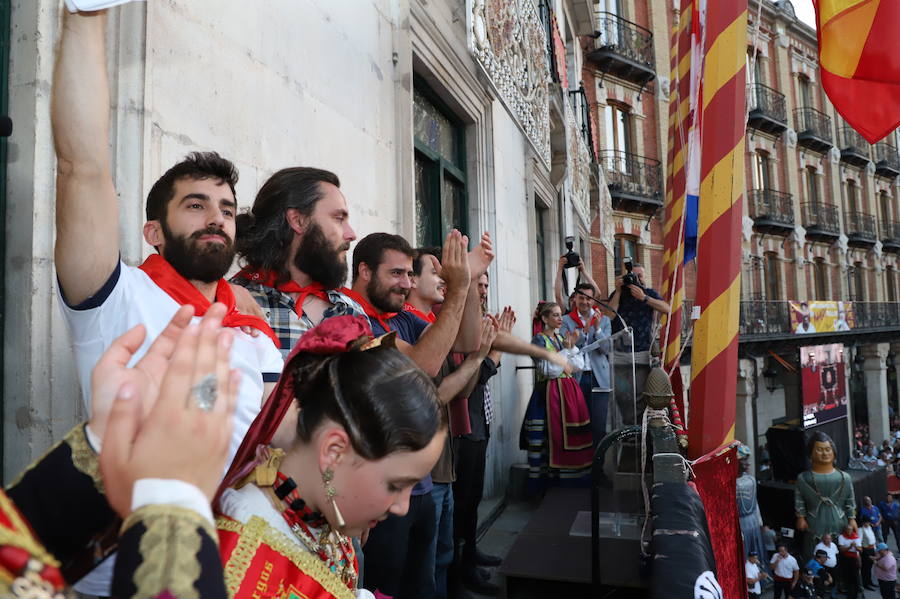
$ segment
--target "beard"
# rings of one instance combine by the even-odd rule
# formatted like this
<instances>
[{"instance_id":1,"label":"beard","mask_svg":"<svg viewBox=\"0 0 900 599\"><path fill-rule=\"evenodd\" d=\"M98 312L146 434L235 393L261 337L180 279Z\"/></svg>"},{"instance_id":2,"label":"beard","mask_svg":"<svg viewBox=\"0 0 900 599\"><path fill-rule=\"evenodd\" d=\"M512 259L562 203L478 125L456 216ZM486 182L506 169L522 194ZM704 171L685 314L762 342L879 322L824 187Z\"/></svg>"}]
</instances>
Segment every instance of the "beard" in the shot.
<instances>
[{"instance_id":1,"label":"beard","mask_svg":"<svg viewBox=\"0 0 900 599\"><path fill-rule=\"evenodd\" d=\"M224 277L233 262L235 251L233 240L221 229L214 227L208 227L185 236L176 235L162 222L162 228L165 244L162 250L162 255L176 271L188 280L196 280L205 283L213 283ZM218 235L225 241L224 245L210 242L200 242L199 238L206 235Z\"/></svg>"},{"instance_id":2,"label":"beard","mask_svg":"<svg viewBox=\"0 0 900 599\"><path fill-rule=\"evenodd\" d=\"M374 307L382 312L397 312L401 311L410 291L399 287L394 288L382 286L374 276L367 285L366 290L369 300Z\"/></svg>"},{"instance_id":3,"label":"beard","mask_svg":"<svg viewBox=\"0 0 900 599\"><path fill-rule=\"evenodd\" d=\"M339 252L349 250L350 243L343 243L335 248L330 245L318 223L312 221L300 243L294 259L294 264L296 268L327 289L338 289L346 281L348 270L346 255L342 258Z\"/></svg>"}]
</instances>

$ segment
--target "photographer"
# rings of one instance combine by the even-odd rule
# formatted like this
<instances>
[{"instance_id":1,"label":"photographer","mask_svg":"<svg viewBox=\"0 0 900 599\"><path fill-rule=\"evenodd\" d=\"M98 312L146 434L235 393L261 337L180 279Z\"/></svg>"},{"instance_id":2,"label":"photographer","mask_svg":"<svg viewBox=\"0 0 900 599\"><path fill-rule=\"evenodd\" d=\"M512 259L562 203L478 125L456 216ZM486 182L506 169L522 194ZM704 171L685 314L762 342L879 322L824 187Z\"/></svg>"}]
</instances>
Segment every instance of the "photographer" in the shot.
<instances>
[{"instance_id":1,"label":"photographer","mask_svg":"<svg viewBox=\"0 0 900 599\"><path fill-rule=\"evenodd\" d=\"M626 275L616 278L616 289L609 298L608 302L621 318L613 318L612 329L613 334L622 330L624 326L631 327L633 336L633 348L626 336L617 342L613 360L616 385L615 397L618 410L624 424L634 424L638 422L644 408L642 396L646 379L650 369L650 348L653 341L653 332L656 313L670 314L670 307L655 290L646 285L644 266L626 259L623 264Z\"/></svg>"}]
</instances>

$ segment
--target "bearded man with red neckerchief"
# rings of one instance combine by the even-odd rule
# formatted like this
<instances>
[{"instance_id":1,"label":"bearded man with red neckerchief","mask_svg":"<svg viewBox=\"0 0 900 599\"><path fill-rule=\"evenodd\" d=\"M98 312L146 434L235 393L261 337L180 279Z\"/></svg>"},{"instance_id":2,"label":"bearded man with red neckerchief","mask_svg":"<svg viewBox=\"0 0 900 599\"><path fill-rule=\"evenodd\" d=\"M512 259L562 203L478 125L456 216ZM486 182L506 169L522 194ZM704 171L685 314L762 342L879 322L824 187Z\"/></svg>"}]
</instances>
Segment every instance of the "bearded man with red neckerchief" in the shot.
<instances>
[{"instance_id":1,"label":"bearded man with red neckerchief","mask_svg":"<svg viewBox=\"0 0 900 599\"><path fill-rule=\"evenodd\" d=\"M139 324L146 328L146 339L135 354L138 360L183 304L193 305L195 319L203 315L215 300L229 308L223 325L237 328L232 347L232 367L242 372L230 449L232 456L281 373L283 361L273 332L263 319L239 313L233 290L223 278L233 262L235 229L237 172L232 163L213 152L195 152L166 172L151 188L146 203L147 222L143 225L144 240L157 251L139 267L126 264L120 256L119 227L119 202L112 178L109 138L109 87L106 50L107 11L65 15L53 86L52 122L57 159L55 262L61 308L74 345L76 366L86 408L91 411L90 372L101 355L119 335ZM90 595L109 596L113 562L110 558L76 586L76 590ZM255 336L243 331L250 328L264 332Z\"/></svg>"}]
</instances>

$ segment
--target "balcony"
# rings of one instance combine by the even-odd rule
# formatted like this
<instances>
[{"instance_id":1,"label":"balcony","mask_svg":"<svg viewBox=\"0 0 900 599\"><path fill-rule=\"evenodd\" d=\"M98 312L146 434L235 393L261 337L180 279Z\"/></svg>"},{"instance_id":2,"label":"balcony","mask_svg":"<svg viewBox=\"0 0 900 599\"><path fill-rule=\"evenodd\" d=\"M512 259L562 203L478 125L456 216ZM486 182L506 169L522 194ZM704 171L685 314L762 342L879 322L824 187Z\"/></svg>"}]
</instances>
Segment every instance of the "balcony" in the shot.
<instances>
[{"instance_id":1,"label":"balcony","mask_svg":"<svg viewBox=\"0 0 900 599\"><path fill-rule=\"evenodd\" d=\"M608 12L599 12L599 30L594 34L595 40L594 49L587 53L587 59L595 63L602 72L633 83L642 87L655 78L655 62L653 50L653 35L649 30Z\"/></svg>"},{"instance_id":2,"label":"balcony","mask_svg":"<svg viewBox=\"0 0 900 599\"><path fill-rule=\"evenodd\" d=\"M748 204L750 216L754 221L754 229L761 233L766 233L778 235L788 235L793 231L795 222L792 198L791 194L768 189L755 189L748 192Z\"/></svg>"},{"instance_id":3,"label":"balcony","mask_svg":"<svg viewBox=\"0 0 900 599\"><path fill-rule=\"evenodd\" d=\"M748 116L747 125L753 129L779 136L787 127L787 112L785 95L772 88L761 84L756 84L747 86L747 100Z\"/></svg>"},{"instance_id":4,"label":"balcony","mask_svg":"<svg viewBox=\"0 0 900 599\"><path fill-rule=\"evenodd\" d=\"M617 210L648 215L656 213L662 206L662 178L660 162L656 160L613 150L600 151L600 162L604 170L612 202L612 207Z\"/></svg>"},{"instance_id":5,"label":"balcony","mask_svg":"<svg viewBox=\"0 0 900 599\"><path fill-rule=\"evenodd\" d=\"M883 142L879 142L874 145L875 170L876 174L885 177L894 178L900 175L900 156L896 147Z\"/></svg>"},{"instance_id":6,"label":"balcony","mask_svg":"<svg viewBox=\"0 0 900 599\"><path fill-rule=\"evenodd\" d=\"M840 227L837 206L816 202L809 202L801 204L802 225L806 230L806 237L813 240L831 243L840 236Z\"/></svg>"},{"instance_id":7,"label":"balcony","mask_svg":"<svg viewBox=\"0 0 900 599\"><path fill-rule=\"evenodd\" d=\"M877 240L875 216L868 214L854 211L846 213L846 221L845 226L849 245L859 247L866 247L874 245Z\"/></svg>"},{"instance_id":8,"label":"balcony","mask_svg":"<svg viewBox=\"0 0 900 599\"><path fill-rule=\"evenodd\" d=\"M881 241L883 246L883 250L889 252L900 252L900 222L892 221L883 221L881 224Z\"/></svg>"},{"instance_id":9,"label":"balcony","mask_svg":"<svg viewBox=\"0 0 900 599\"><path fill-rule=\"evenodd\" d=\"M813 108L799 108L794 110L794 117L798 144L811 150L822 153L828 151L833 145L831 118L825 114Z\"/></svg>"},{"instance_id":10,"label":"balcony","mask_svg":"<svg viewBox=\"0 0 900 599\"><path fill-rule=\"evenodd\" d=\"M841 153L841 160L848 164L859 167L863 167L867 165L870 159L870 144L856 130L849 126L843 126L838 129L838 140Z\"/></svg>"},{"instance_id":11,"label":"balcony","mask_svg":"<svg viewBox=\"0 0 900 599\"><path fill-rule=\"evenodd\" d=\"M741 344L760 342L775 337L795 339L802 344L811 344L809 337L813 334L817 337L835 337L842 339L863 333L866 344L880 341L873 333L891 331L892 338L896 338L897 331L900 327L900 302L874 302L852 301L854 317L853 329L846 332L826 332L799 336L791 332L790 304L786 301L753 301L740 301L739 332ZM767 349L772 345L763 345Z\"/></svg>"},{"instance_id":12,"label":"balcony","mask_svg":"<svg viewBox=\"0 0 900 599\"><path fill-rule=\"evenodd\" d=\"M765 301L754 300L752 301L740 301L739 336L791 333L791 324L789 303L785 301Z\"/></svg>"}]
</instances>

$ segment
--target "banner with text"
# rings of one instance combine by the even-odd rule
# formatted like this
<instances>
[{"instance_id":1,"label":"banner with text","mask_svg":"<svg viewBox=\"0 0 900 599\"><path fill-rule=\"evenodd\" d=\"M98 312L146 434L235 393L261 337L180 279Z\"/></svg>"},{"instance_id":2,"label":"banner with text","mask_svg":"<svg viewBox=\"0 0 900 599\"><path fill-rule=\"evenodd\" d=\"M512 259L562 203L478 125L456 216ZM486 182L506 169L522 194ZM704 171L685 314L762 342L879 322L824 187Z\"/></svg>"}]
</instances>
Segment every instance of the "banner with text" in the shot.
<instances>
[{"instance_id":1,"label":"banner with text","mask_svg":"<svg viewBox=\"0 0 900 599\"><path fill-rule=\"evenodd\" d=\"M838 332L849 331L856 325L852 302L838 301L820 301L800 302L790 301L791 332L798 334L803 334L821 332Z\"/></svg>"}]
</instances>

